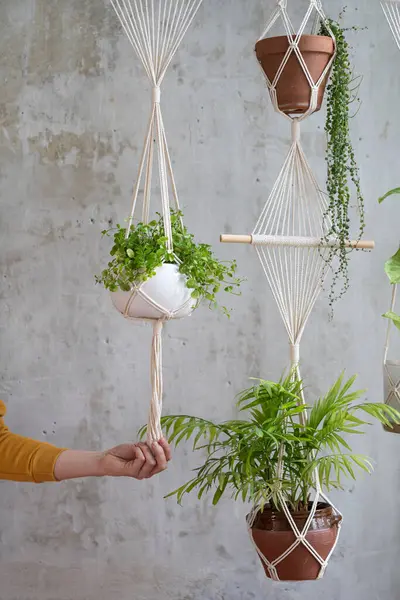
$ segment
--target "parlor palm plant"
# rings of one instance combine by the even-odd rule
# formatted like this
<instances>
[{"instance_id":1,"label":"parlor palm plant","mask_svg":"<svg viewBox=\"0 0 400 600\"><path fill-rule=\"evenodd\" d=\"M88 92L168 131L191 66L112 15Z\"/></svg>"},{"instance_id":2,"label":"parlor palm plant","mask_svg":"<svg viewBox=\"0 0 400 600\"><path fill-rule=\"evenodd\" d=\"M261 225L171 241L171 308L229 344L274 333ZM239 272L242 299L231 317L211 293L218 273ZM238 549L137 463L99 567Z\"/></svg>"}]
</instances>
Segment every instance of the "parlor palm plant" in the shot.
<instances>
[{"instance_id":1,"label":"parlor palm plant","mask_svg":"<svg viewBox=\"0 0 400 600\"><path fill-rule=\"evenodd\" d=\"M321 561L328 559L337 542L341 516L317 494L313 505L317 473L323 490L342 488L345 477L355 479L357 470L372 472L372 463L368 457L353 452L346 438L349 434L362 434L369 423L369 417L387 426L395 422L400 424L400 413L386 404L358 402L364 392L353 390L355 376L346 381L342 374L328 392L310 408L303 403L303 385L292 373L278 382L258 380L238 398L238 410L246 416L241 420L232 420L218 424L202 418L182 415L164 417L162 420L169 442L177 444L193 439L193 449L207 453L205 461L195 472L194 477L170 494L180 502L187 493L196 492L199 499L210 492L215 506L228 491L235 500L249 501L255 506L247 523L268 577L285 581L314 580L321 576ZM294 541L304 529L305 542ZM306 543L311 545L312 553Z\"/></svg>"},{"instance_id":2,"label":"parlor palm plant","mask_svg":"<svg viewBox=\"0 0 400 600\"><path fill-rule=\"evenodd\" d=\"M386 404L358 402L364 391L353 391L354 377L345 382L342 374L329 391L310 408L302 402L303 383L290 375L277 382L260 380L240 395L238 402L239 412L249 414L246 419L229 421L219 424L194 416L165 416L162 420L169 441L178 445L182 442L193 438L193 450L206 450L207 458L203 465L197 469L194 477L172 493L180 503L185 494L196 491L200 499L205 493L213 492L213 504L217 504L226 491L230 490L234 498L249 501L262 507L268 503L278 510L283 509L275 491L280 488L285 501L293 512L307 510L314 488L314 470L318 470L321 485L327 490L334 488L342 488L344 477L356 478L356 468L369 472L373 467L369 458L353 452L345 436L363 433L369 422L361 416L366 415L387 425L394 420L400 423L400 413ZM279 457L282 461L281 477L277 477Z\"/></svg>"}]
</instances>

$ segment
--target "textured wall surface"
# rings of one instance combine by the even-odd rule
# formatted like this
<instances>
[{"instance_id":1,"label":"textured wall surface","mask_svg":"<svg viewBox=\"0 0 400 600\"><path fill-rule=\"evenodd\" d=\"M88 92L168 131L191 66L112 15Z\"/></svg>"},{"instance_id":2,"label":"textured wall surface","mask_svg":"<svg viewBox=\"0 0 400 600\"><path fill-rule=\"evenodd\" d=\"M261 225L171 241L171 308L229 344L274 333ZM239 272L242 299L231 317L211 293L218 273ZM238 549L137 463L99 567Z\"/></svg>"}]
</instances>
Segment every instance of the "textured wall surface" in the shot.
<instances>
[{"instance_id":1,"label":"textured wall surface","mask_svg":"<svg viewBox=\"0 0 400 600\"><path fill-rule=\"evenodd\" d=\"M149 111L150 87L106 0L1 0L0 7L0 356L0 396L8 403L8 424L20 433L75 448L102 449L132 438L146 419L149 390L150 329L127 324L112 308L106 292L95 286L93 276L105 262L108 248L99 231L126 216ZM0 600L250 600L268 597L272 600L396 600L400 584L398 500L400 490L399 439L375 427L355 443L358 451L370 454L377 463L375 474L333 497L345 514L344 533L324 581L313 584L276 586L265 580L247 537L244 520L247 508L226 499L217 509L189 497L182 508L162 496L188 478L197 461L188 448L179 450L168 473L149 483L96 480L38 487L0 482ZM165 405L167 411L184 411L222 420L234 415L234 397L252 376L276 377L287 364L286 336L252 248L218 247L219 232L246 232L252 228L288 150L289 131L286 121L273 113L252 49L273 0L206 0L167 77L163 95L164 118L187 224L201 240L214 243L220 256L236 256L247 279L242 298L233 300L234 315L230 321L203 308L188 320L169 325L165 337ZM390 293L382 265L399 240L400 203L377 207L376 197L398 183L400 124L400 57L377 2L348 1L347 23L369 28L351 36L357 72L364 74L361 111L351 124L366 197L369 236L377 240L376 252L353 256L351 290L337 307L334 322L329 322L326 298L320 299L305 336L303 351L304 372L312 397L326 389L342 369L357 374L370 399L382 400L381 359L385 329L380 316L388 307ZM322 183L324 179L323 115L317 115L304 124L304 148ZM336 17L342 2L325 0L327 12Z\"/></svg>"}]
</instances>

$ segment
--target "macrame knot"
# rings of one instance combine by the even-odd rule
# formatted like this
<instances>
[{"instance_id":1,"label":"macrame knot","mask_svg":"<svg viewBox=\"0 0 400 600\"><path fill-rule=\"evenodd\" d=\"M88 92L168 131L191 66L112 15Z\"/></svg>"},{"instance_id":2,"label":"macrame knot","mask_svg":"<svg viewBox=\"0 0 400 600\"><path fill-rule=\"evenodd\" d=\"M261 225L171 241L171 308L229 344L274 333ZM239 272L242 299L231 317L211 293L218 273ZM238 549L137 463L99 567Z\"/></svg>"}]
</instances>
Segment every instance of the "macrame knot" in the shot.
<instances>
[{"instance_id":1,"label":"macrame knot","mask_svg":"<svg viewBox=\"0 0 400 600\"><path fill-rule=\"evenodd\" d=\"M153 329L154 335L155 336L160 336L162 332L163 326L163 319L158 319L160 320L155 321Z\"/></svg>"},{"instance_id":2,"label":"macrame knot","mask_svg":"<svg viewBox=\"0 0 400 600\"><path fill-rule=\"evenodd\" d=\"M293 118L292 123L292 142L294 142L298 143L300 140L300 132L301 134L300 126L300 122L298 118Z\"/></svg>"},{"instance_id":3,"label":"macrame knot","mask_svg":"<svg viewBox=\"0 0 400 600\"><path fill-rule=\"evenodd\" d=\"M275 481L270 487L272 493L277 493L281 492L282 488L282 482L280 481Z\"/></svg>"},{"instance_id":4,"label":"macrame knot","mask_svg":"<svg viewBox=\"0 0 400 600\"><path fill-rule=\"evenodd\" d=\"M291 344L290 347L290 357L292 365L294 366L298 365L298 364L300 360L300 348L299 344Z\"/></svg>"},{"instance_id":5,"label":"macrame knot","mask_svg":"<svg viewBox=\"0 0 400 600\"><path fill-rule=\"evenodd\" d=\"M153 104L160 104L161 92L161 90L159 86L155 86L153 89L152 94L152 98Z\"/></svg>"}]
</instances>

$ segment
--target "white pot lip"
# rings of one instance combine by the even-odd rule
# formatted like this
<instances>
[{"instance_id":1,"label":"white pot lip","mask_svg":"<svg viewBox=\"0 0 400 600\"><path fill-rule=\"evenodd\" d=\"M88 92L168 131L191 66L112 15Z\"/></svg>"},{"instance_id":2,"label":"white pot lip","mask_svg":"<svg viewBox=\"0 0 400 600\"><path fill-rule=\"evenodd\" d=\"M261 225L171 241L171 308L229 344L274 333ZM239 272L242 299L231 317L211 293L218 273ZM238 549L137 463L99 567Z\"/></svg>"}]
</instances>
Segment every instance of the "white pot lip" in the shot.
<instances>
[{"instance_id":1,"label":"white pot lip","mask_svg":"<svg viewBox=\"0 0 400 600\"><path fill-rule=\"evenodd\" d=\"M155 268L156 271L162 269L169 269L170 271L171 267L174 271L178 269L179 269L179 265L176 263L164 263L158 267ZM134 284L132 284L131 290L127 291L126 291L119 289L115 292L111 292L111 294L131 294L134 290ZM157 272L156 274L151 277L150 277L143 282L138 285L138 289L148 282L153 279L157 276ZM185 275L181 274L183 278L184 277L187 279ZM185 287L187 287L186 284Z\"/></svg>"}]
</instances>

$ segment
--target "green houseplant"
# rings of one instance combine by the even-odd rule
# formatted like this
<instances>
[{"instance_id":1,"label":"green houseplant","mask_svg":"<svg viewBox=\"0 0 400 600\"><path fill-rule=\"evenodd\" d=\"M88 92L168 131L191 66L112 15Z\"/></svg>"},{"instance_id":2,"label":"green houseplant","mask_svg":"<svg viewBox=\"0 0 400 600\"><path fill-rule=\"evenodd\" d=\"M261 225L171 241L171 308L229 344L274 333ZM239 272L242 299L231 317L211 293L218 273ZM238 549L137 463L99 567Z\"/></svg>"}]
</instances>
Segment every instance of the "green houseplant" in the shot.
<instances>
[{"instance_id":1,"label":"green houseplant","mask_svg":"<svg viewBox=\"0 0 400 600\"><path fill-rule=\"evenodd\" d=\"M363 392L353 390L354 377L347 381L341 376L327 393L310 408L302 402L303 384L290 375L278 382L258 381L239 396L238 410L247 416L242 420L233 420L218 424L201 418L183 415L163 417L162 422L169 440L177 445L192 438L193 449L205 452L207 456L203 465L197 469L192 479L170 494L181 502L186 493L197 492L198 498L211 493L215 506L227 492L235 499L249 502L258 507L256 519L252 527L255 543L268 559L278 546L281 554L294 542L294 536L282 511L284 502L301 530L307 520L312 497L315 492L315 471L317 471L323 489L342 488L344 477L356 478L356 468L371 472L372 466L369 458L353 453L344 436L363 433L368 422L362 418L364 414L385 424L394 420L400 423L400 414L392 408L383 404L358 402ZM319 504L309 532L314 546L324 559L336 541L338 518L329 506ZM317 578L320 565L312 558L303 556L305 550L301 545L278 565L279 580L301 580Z\"/></svg>"},{"instance_id":2,"label":"green houseplant","mask_svg":"<svg viewBox=\"0 0 400 600\"><path fill-rule=\"evenodd\" d=\"M385 400L388 404L396 407L400 406L399 390L400 378L400 361L396 360L388 360L388 354L389 336L390 328L388 328L388 333L385 353L384 376L384 386ZM400 282L400 248L385 264L385 271L392 286L397 286ZM391 310L382 315L392 323L400 330L400 315L395 312L396 288L394 288L392 305ZM379 199L379 204L389 197L400 194L400 188L394 188ZM400 434L400 428L397 423L392 423L389 427L385 425L385 430L394 433Z\"/></svg>"},{"instance_id":3,"label":"green houseplant","mask_svg":"<svg viewBox=\"0 0 400 600\"><path fill-rule=\"evenodd\" d=\"M108 265L95 280L114 294L129 295L134 287L142 286L151 280L153 287L160 280L160 287L164 287L164 304L168 303L168 293L174 295L178 289L177 299L172 299L178 303L186 303L190 311L202 301L206 301L211 308L221 308L225 314L229 314L228 308L217 303L217 294L221 291L237 295L242 280L236 276L237 265L236 261L224 262L217 260L209 245L196 243L192 234L189 233L183 224L181 212L171 210L171 220L173 244L173 253L168 250L163 218L160 214L148 224L140 223L131 226L128 238L126 234L126 229L117 224L116 230L103 230L103 235L108 236L113 235L113 246L110 253L111 259ZM151 307L145 306L141 309L148 313Z\"/></svg>"}]
</instances>

